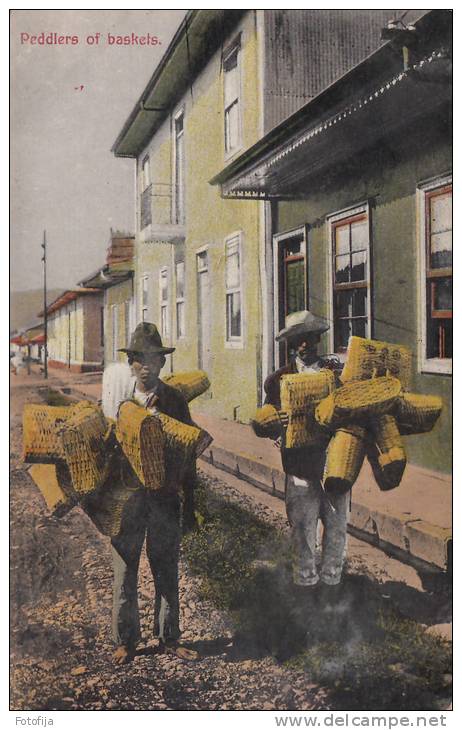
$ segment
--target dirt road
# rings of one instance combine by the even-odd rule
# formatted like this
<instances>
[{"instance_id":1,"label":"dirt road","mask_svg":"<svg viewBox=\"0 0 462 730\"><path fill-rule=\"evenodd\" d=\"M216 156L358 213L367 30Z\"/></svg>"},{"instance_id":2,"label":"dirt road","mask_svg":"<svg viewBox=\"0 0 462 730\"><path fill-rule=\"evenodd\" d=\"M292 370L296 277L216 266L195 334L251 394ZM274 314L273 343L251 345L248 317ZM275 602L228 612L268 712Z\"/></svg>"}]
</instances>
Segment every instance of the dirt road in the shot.
<instances>
[{"instance_id":1,"label":"dirt road","mask_svg":"<svg viewBox=\"0 0 462 730\"><path fill-rule=\"evenodd\" d=\"M185 561L181 563L181 595L183 638L192 642L202 655L199 662L187 663L175 657L156 653L156 643L151 636L153 586L145 554L142 558L139 587L143 637L146 642L141 645L133 663L116 669L111 661L112 645L110 634L111 586L110 542L99 534L81 510L75 509L61 520L47 516L46 508L21 459L21 415L24 403L38 400L36 386L16 386L12 399L11 482L11 681L11 710L132 710L321 709L329 707L325 690L307 680L306 673L280 665L270 656L250 660L243 652L237 657L232 644L233 628L228 617L198 596L200 580L189 574Z\"/></svg>"}]
</instances>

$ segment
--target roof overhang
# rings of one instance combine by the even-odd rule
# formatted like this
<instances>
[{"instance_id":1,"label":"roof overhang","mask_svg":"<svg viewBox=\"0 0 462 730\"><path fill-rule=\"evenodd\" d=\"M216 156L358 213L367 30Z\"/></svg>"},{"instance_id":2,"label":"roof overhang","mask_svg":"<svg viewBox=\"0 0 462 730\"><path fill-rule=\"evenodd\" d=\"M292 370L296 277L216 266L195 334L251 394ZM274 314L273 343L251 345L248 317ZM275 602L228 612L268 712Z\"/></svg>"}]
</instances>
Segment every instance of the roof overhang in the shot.
<instances>
[{"instance_id":1,"label":"roof overhang","mask_svg":"<svg viewBox=\"0 0 462 730\"><path fill-rule=\"evenodd\" d=\"M127 262L128 263L119 266L115 265L111 267L106 266L98 270L84 279L79 284L84 287L88 287L100 290L109 288L132 278L134 274L132 264Z\"/></svg>"},{"instance_id":2,"label":"roof overhang","mask_svg":"<svg viewBox=\"0 0 462 730\"><path fill-rule=\"evenodd\" d=\"M99 288L85 288L81 288L68 290L64 292L47 307L47 313L48 315L66 306L66 305L82 296L101 293ZM36 316L43 317L44 315L44 311L42 311Z\"/></svg>"},{"instance_id":3,"label":"roof overhang","mask_svg":"<svg viewBox=\"0 0 462 730\"><path fill-rule=\"evenodd\" d=\"M430 113L440 110L444 118L449 121L452 90L450 82L450 61L448 48L439 46L421 55L419 61L406 70L395 70L400 60L396 47L388 43L336 82L243 154L210 181L211 185L220 185L222 197L231 198L276 200L302 198L306 192L308 181L318 178L320 173L344 161ZM441 15L444 11L432 11L423 19L429 25L430 15L444 27L448 19Z\"/></svg>"},{"instance_id":4,"label":"roof overhang","mask_svg":"<svg viewBox=\"0 0 462 730\"><path fill-rule=\"evenodd\" d=\"M210 57L222 44L223 40L247 10L202 10L189 10L177 31L160 63L156 68L150 80L119 134L111 150L117 157L137 157L141 152L176 102L192 84L194 79Z\"/></svg>"}]
</instances>

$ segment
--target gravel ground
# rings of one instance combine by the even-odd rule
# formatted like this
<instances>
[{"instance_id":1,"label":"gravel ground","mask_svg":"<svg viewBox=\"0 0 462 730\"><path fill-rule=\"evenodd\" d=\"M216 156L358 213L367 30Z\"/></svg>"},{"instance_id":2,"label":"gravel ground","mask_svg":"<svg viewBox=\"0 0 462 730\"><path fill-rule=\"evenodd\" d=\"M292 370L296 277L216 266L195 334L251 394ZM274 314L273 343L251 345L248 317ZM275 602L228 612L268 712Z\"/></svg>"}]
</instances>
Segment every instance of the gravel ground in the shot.
<instances>
[{"instance_id":1,"label":"gravel ground","mask_svg":"<svg viewBox=\"0 0 462 730\"><path fill-rule=\"evenodd\" d=\"M143 641L132 664L116 668L110 660L113 648L110 637L111 585L112 577L109 544L80 510L76 508L60 521L47 515L45 505L21 460L21 413L25 402L38 400L35 388L16 388L12 402L11 459L12 480L11 489L11 710L310 710L329 709L326 689L308 681L306 673L279 665L273 657L249 658L233 648L233 627L228 616L199 597L200 579L191 575L185 562L181 560L180 573L181 622L185 643L200 651L199 662L185 662L174 656L157 653L157 642L152 638L152 580L146 557L143 552L139 577L139 592ZM275 526L285 528L285 520L264 505L236 492L219 479L203 475L209 487L235 499Z\"/></svg>"}]
</instances>

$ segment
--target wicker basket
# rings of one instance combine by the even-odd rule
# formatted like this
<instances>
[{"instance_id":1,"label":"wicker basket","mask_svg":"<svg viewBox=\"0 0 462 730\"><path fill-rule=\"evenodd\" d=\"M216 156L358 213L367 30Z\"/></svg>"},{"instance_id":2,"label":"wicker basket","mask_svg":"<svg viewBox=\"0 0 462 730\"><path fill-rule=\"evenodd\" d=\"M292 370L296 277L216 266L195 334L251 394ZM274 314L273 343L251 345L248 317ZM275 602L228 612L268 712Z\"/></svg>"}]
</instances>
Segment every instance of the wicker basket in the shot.
<instances>
[{"instance_id":1,"label":"wicker basket","mask_svg":"<svg viewBox=\"0 0 462 730\"><path fill-rule=\"evenodd\" d=\"M208 390L210 383L207 375L204 371L198 370L197 371L181 372L163 377L164 382L180 391L188 402L199 396Z\"/></svg>"},{"instance_id":2,"label":"wicker basket","mask_svg":"<svg viewBox=\"0 0 462 730\"><path fill-rule=\"evenodd\" d=\"M343 383L356 380L365 380L379 376L390 375L399 379L404 389L408 389L410 384L412 359L411 351L406 347L395 344L352 336L349 340L346 362L340 377Z\"/></svg>"},{"instance_id":3,"label":"wicker basket","mask_svg":"<svg viewBox=\"0 0 462 730\"><path fill-rule=\"evenodd\" d=\"M106 479L108 474L110 461L107 447L111 437L113 427L108 425L101 408L91 403L81 403L62 425L59 431L66 462L69 470L74 491L81 497L94 492L100 488Z\"/></svg>"},{"instance_id":4,"label":"wicker basket","mask_svg":"<svg viewBox=\"0 0 462 730\"><path fill-rule=\"evenodd\" d=\"M250 422L254 432L258 437L276 439L282 434L282 428L281 423L277 409L273 405L267 404L257 410L254 419Z\"/></svg>"},{"instance_id":5,"label":"wicker basket","mask_svg":"<svg viewBox=\"0 0 462 730\"><path fill-rule=\"evenodd\" d=\"M160 420L132 401L121 403L118 414L116 434L123 451L140 482L148 489L158 490L163 488L165 479L164 448L166 440Z\"/></svg>"},{"instance_id":6,"label":"wicker basket","mask_svg":"<svg viewBox=\"0 0 462 730\"><path fill-rule=\"evenodd\" d=\"M389 412L395 407L397 400L401 393L401 384L399 380L393 377L379 377L364 381L355 381L344 385L319 403L316 409L316 419L322 426L334 428L354 422L362 424L368 420Z\"/></svg>"},{"instance_id":7,"label":"wicker basket","mask_svg":"<svg viewBox=\"0 0 462 730\"><path fill-rule=\"evenodd\" d=\"M396 488L400 483L403 476L407 461L405 451L396 421L393 415L388 414L380 417L371 423L371 429L373 445L370 450L372 459L376 467L374 477L379 470L380 474L378 481L379 487L384 490Z\"/></svg>"},{"instance_id":8,"label":"wicker basket","mask_svg":"<svg viewBox=\"0 0 462 730\"><path fill-rule=\"evenodd\" d=\"M210 445L212 438L205 430L183 423L165 414L159 412L155 415L159 418L166 441L165 446L165 486L168 491L178 491L181 487L186 471L193 461Z\"/></svg>"},{"instance_id":9,"label":"wicker basket","mask_svg":"<svg viewBox=\"0 0 462 730\"><path fill-rule=\"evenodd\" d=\"M70 481L70 476L66 467L52 464L37 464L32 465L29 469L29 474L39 489L44 499L49 510L53 516L61 517L68 513L77 503L76 495L72 493L72 489Z\"/></svg>"},{"instance_id":10,"label":"wicker basket","mask_svg":"<svg viewBox=\"0 0 462 730\"><path fill-rule=\"evenodd\" d=\"M74 411L74 406L50 406L42 404L26 404L23 411L23 457L25 462L32 463L52 464L65 459L61 441L58 432L63 423Z\"/></svg>"},{"instance_id":11,"label":"wicker basket","mask_svg":"<svg viewBox=\"0 0 462 730\"><path fill-rule=\"evenodd\" d=\"M353 425L336 431L328 446L323 483L323 488L327 495L343 494L350 490L354 484L362 467L365 455L365 428Z\"/></svg>"},{"instance_id":12,"label":"wicker basket","mask_svg":"<svg viewBox=\"0 0 462 730\"><path fill-rule=\"evenodd\" d=\"M90 496L81 506L102 534L111 537L116 537L120 532L122 520L128 504L132 497L138 493L140 488L138 481L133 479L124 479L120 464L115 463L112 472L98 494Z\"/></svg>"},{"instance_id":13,"label":"wicker basket","mask_svg":"<svg viewBox=\"0 0 462 730\"><path fill-rule=\"evenodd\" d=\"M329 370L322 370L317 373L305 373L284 375L281 380L281 410L287 412L289 420L285 436L285 448L312 447L325 443L329 437L316 421L315 416L315 408L320 401L333 391L335 384L335 374Z\"/></svg>"},{"instance_id":14,"label":"wicker basket","mask_svg":"<svg viewBox=\"0 0 462 730\"><path fill-rule=\"evenodd\" d=\"M441 413L443 405L441 397L430 395L425 395L409 393L405 393L398 399L397 406L395 413L398 424L399 430L402 435L410 435L429 432L433 428Z\"/></svg>"}]
</instances>

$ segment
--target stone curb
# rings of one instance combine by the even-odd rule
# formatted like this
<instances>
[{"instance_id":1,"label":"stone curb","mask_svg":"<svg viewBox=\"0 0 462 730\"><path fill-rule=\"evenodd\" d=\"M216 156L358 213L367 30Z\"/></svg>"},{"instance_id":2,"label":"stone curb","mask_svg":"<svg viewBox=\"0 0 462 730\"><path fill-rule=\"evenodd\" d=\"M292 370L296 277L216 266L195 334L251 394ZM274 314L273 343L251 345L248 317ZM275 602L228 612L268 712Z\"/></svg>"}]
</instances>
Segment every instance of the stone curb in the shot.
<instances>
[{"instance_id":1,"label":"stone curb","mask_svg":"<svg viewBox=\"0 0 462 730\"><path fill-rule=\"evenodd\" d=\"M352 501L349 525L349 531L357 537L373 544L385 550L392 550L395 556L404 562L418 563L420 567L426 566L431 570L447 571L451 566L452 540L452 532L450 528L443 528L398 512L394 513L382 512L371 509L365 504ZM268 466L258 459L253 459L247 455L236 453L212 444L200 458L216 467L237 477L275 496L284 499L285 476L282 470ZM75 387L63 388L66 393L82 398L84 393ZM93 396L87 395L90 400L97 400Z\"/></svg>"},{"instance_id":2,"label":"stone curb","mask_svg":"<svg viewBox=\"0 0 462 730\"><path fill-rule=\"evenodd\" d=\"M404 562L416 562L421 567L427 567L431 570L447 571L450 564L450 554L452 547L452 532L450 528L442 528L398 512L388 513L370 509L367 505L352 501L349 525L349 531L358 537L376 545L386 551L391 549L396 557ZM204 453L201 458L217 468L232 474L273 495L284 498L285 473L277 469L269 467L259 460L252 459L248 456L232 452L212 444Z\"/></svg>"}]
</instances>

